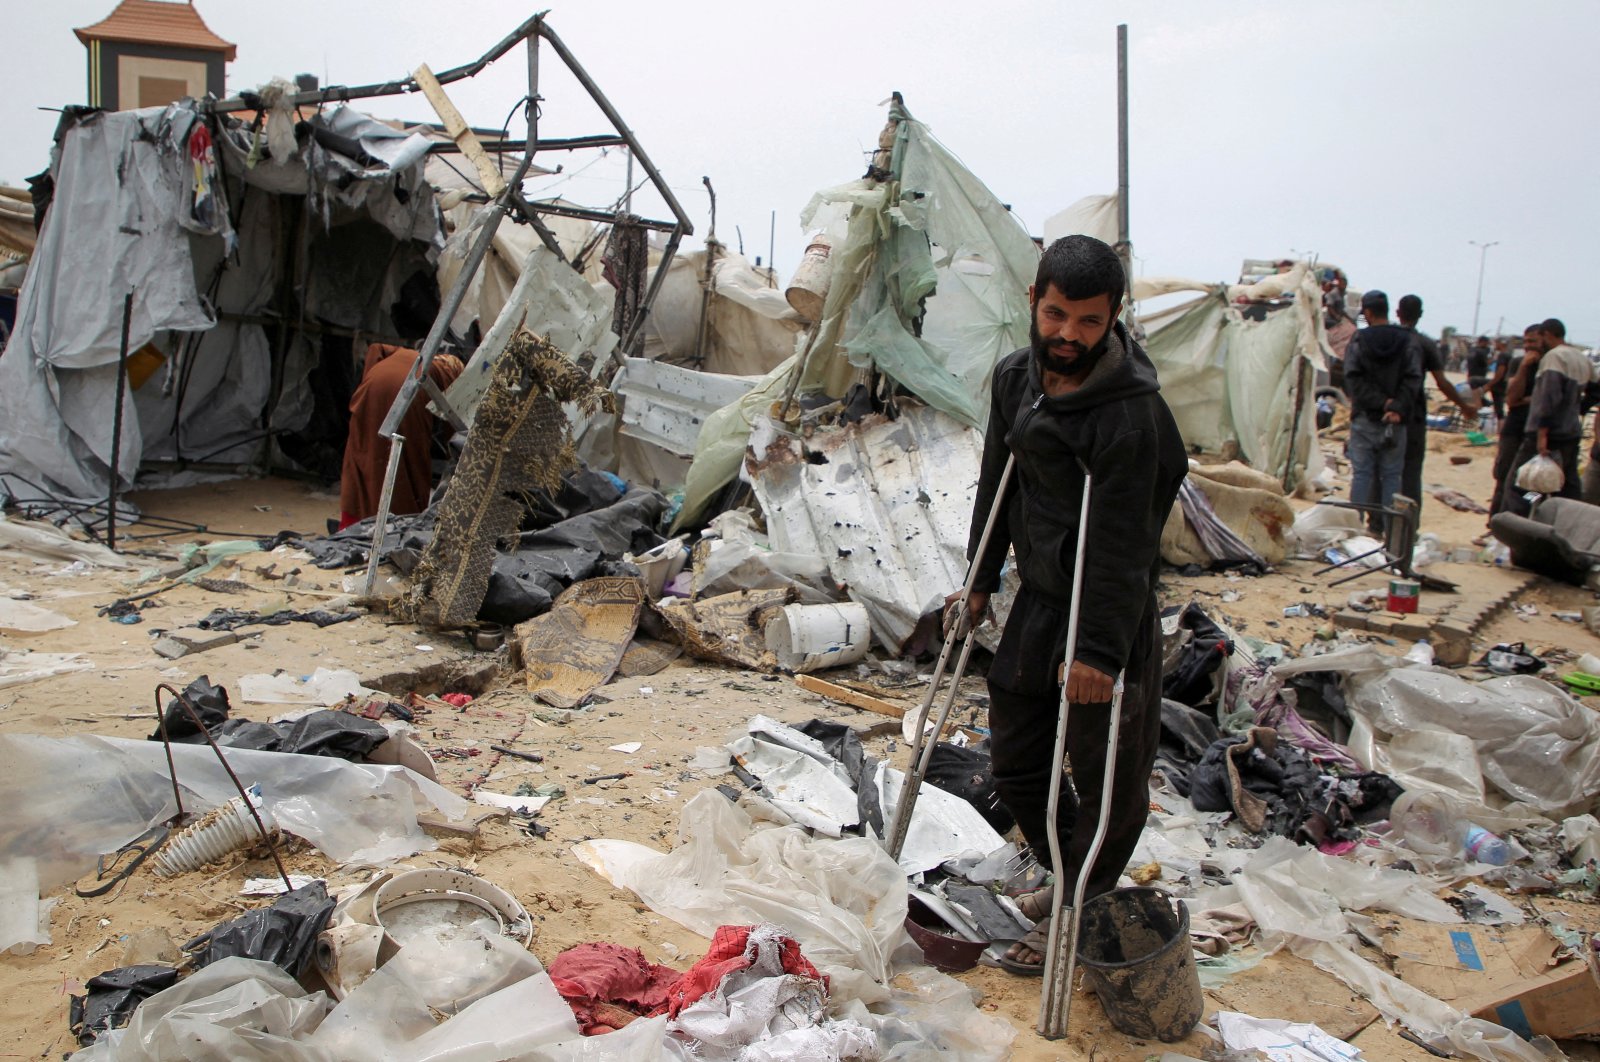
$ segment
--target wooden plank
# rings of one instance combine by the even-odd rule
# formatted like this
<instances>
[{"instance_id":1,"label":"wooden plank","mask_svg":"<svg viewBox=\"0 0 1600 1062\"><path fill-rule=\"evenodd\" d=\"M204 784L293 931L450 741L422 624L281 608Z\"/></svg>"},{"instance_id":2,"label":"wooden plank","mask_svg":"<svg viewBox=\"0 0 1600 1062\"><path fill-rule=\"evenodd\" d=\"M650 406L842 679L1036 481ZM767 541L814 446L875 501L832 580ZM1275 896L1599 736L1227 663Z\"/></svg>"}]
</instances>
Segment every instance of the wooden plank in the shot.
<instances>
[{"instance_id":1,"label":"wooden plank","mask_svg":"<svg viewBox=\"0 0 1600 1062\"><path fill-rule=\"evenodd\" d=\"M413 73L413 77L444 125L447 132L463 153L477 168L485 190L491 197L497 197L505 190L506 182L500 170L449 98L427 64L422 64Z\"/></svg>"},{"instance_id":2,"label":"wooden plank","mask_svg":"<svg viewBox=\"0 0 1600 1062\"><path fill-rule=\"evenodd\" d=\"M894 718L904 717L906 707L809 675L801 674L794 676L795 683L803 689L857 708Z\"/></svg>"}]
</instances>

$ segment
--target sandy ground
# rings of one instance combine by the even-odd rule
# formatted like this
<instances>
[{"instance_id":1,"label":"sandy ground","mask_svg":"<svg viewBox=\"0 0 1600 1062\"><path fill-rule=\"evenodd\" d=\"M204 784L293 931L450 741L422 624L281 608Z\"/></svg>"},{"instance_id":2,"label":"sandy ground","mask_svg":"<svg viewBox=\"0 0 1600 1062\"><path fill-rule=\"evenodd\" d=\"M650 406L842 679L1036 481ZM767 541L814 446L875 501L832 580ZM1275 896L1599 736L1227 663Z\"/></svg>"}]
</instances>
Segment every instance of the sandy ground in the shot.
<instances>
[{"instance_id":1,"label":"sandy ground","mask_svg":"<svg viewBox=\"0 0 1600 1062\"><path fill-rule=\"evenodd\" d=\"M874 716L825 701L781 679L680 662L656 676L613 682L588 710L566 715L541 707L519 688L500 654L476 652L460 637L426 633L373 616L323 630L304 624L257 628L257 637L171 662L151 652L152 629L181 626L216 607L317 606L348 591L347 573L321 571L282 555L248 554L211 574L249 586L229 595L186 585L160 594L140 625L120 626L96 615L96 609L131 591L136 573L58 574L63 566L0 550L0 584L76 621L76 627L32 636L0 635L5 647L88 653L95 669L0 691L0 731L52 735L95 733L140 738L151 732L153 689L162 680L181 686L202 673L230 687L244 674L346 666L396 692L491 691L460 711L437 702L417 723L445 784L461 792L476 783L501 792L554 781L568 790L541 815L549 834L536 839L508 821L487 820L475 838L441 835L441 849L412 860L415 865L466 865L513 892L538 920L534 950L546 963L570 944L601 939L641 948L650 960L686 967L708 944L592 874L570 854L571 844L590 837L618 837L668 848L676 843L679 812L686 799L721 779L701 777L686 766L697 746L721 744L758 711L795 724L814 717L875 720ZM29 956L0 959L0 1058L57 1058L73 1047L67 1028L67 997L98 972L150 955L145 929L161 930L175 944L260 901L237 895L244 878L271 873L269 860L243 858L165 882L141 870L117 894L85 901L64 888L53 918L54 942ZM1209 1004L1261 1015L1318 1021L1352 1039L1370 1060L1431 1058L1399 1037L1343 985L1298 960L1276 955L1210 996ZM1284 606L1305 601L1340 607L1352 589L1383 584L1375 575L1332 590L1307 562L1291 562L1264 578L1163 576L1163 603L1194 601L1228 618L1246 635L1300 649L1327 620L1282 617ZM206 540L271 534L286 527L318 532L337 505L333 493L288 480L244 481L137 497L148 512L207 524ZM1017 1025L1016 1059L1139 1059L1161 1054L1162 1045L1133 1042L1110 1029L1092 996L1079 997L1068 1041L1047 1043L1033 1033L1040 983L981 967L962 976L989 1009ZM1475 656L1494 641L1524 641L1537 651L1600 652L1600 637L1550 614L1595 603L1594 593L1537 580L1515 600L1537 607L1536 616L1505 609L1486 621ZM1425 479L1485 498L1492 448L1471 448L1460 436L1434 436ZM1466 544L1484 529L1484 516L1458 513L1429 498L1422 523L1448 546ZM1441 566L1437 572L1476 593L1516 574L1471 563ZM332 887L363 877L303 848L289 853L290 869L327 875ZM168 566L187 534L131 542L151 568ZM491 742L544 754L540 765L492 752ZM1208 1043L1197 1034L1170 1049L1199 1057ZM238 704L235 715L268 719L276 706ZM888 737L868 743L875 756L904 757ZM1423 610L1448 609L1450 595L1424 592ZM620 772L629 777L592 786L583 778ZM608 748L629 740L644 743L632 756ZM1472 458L1462 466L1448 462L1451 453Z\"/></svg>"}]
</instances>

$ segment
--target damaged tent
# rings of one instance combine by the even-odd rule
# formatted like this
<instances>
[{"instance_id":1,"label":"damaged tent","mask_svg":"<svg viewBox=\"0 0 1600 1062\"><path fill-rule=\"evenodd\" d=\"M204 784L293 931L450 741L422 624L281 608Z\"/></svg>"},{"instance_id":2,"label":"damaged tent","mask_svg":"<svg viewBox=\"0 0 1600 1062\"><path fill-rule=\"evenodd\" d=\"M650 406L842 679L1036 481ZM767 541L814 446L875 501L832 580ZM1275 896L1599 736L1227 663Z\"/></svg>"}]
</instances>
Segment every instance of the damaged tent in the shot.
<instances>
[{"instance_id":1,"label":"damaged tent","mask_svg":"<svg viewBox=\"0 0 1600 1062\"><path fill-rule=\"evenodd\" d=\"M423 135L405 135L342 106L299 123L275 110L261 128L203 116L193 100L164 107L114 113L77 109L66 112L52 164L55 190L20 297L15 333L0 364L0 480L9 496L103 499L109 485L120 343L127 300L128 396L123 410L120 479L128 484L143 465L234 471L242 462L337 470L356 364L351 343L424 331L438 301L433 265L443 241L440 218L420 163L430 143Z\"/></svg>"},{"instance_id":2,"label":"damaged tent","mask_svg":"<svg viewBox=\"0 0 1600 1062\"><path fill-rule=\"evenodd\" d=\"M1164 278L1140 279L1133 284L1136 301L1184 291L1200 291L1202 297L1139 317L1148 334L1143 345L1159 373L1163 394L1190 449L1243 460L1253 468L1277 478L1288 492L1308 486L1322 468L1316 440L1314 373L1327 347L1315 274L1305 263L1255 284L1227 286Z\"/></svg>"},{"instance_id":3,"label":"damaged tent","mask_svg":"<svg viewBox=\"0 0 1600 1062\"><path fill-rule=\"evenodd\" d=\"M973 503L991 370L996 360L1028 342L1028 291L1039 257L1033 241L1000 201L912 116L896 96L868 176L818 193L802 215L803 225L832 239L827 288L819 317L796 355L761 378L747 394L705 418L685 488L680 527L707 512L726 485L738 476L749 482L766 515L772 550L816 556L868 611L877 639L897 653L944 592L959 584L965 567L965 529Z\"/></svg>"}]
</instances>

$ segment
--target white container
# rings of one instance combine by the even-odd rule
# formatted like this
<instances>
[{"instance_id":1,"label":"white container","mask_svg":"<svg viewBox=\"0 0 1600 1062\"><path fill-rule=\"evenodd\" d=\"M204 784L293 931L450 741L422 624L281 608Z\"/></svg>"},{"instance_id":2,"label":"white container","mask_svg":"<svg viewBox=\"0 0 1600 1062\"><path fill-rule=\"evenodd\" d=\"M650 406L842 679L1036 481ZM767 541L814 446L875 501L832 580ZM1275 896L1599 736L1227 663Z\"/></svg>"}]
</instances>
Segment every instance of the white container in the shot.
<instances>
[{"instance_id":1,"label":"white container","mask_svg":"<svg viewBox=\"0 0 1600 1062\"><path fill-rule=\"evenodd\" d=\"M866 609L860 604L847 602L835 604L805 605L795 604L786 606L764 627L766 643L783 669L798 673L816 671L857 662L865 657L871 641L870 621Z\"/></svg>"},{"instance_id":2,"label":"white container","mask_svg":"<svg viewBox=\"0 0 1600 1062\"><path fill-rule=\"evenodd\" d=\"M644 579L651 601L658 600L663 594L666 583L684 570L689 558L689 551L682 536L669 540L640 555L627 554L624 558L639 568Z\"/></svg>"},{"instance_id":3,"label":"white container","mask_svg":"<svg viewBox=\"0 0 1600 1062\"><path fill-rule=\"evenodd\" d=\"M793 309L807 320L814 323L820 319L831 280L831 240L824 233L817 233L811 240L785 291L785 297Z\"/></svg>"}]
</instances>

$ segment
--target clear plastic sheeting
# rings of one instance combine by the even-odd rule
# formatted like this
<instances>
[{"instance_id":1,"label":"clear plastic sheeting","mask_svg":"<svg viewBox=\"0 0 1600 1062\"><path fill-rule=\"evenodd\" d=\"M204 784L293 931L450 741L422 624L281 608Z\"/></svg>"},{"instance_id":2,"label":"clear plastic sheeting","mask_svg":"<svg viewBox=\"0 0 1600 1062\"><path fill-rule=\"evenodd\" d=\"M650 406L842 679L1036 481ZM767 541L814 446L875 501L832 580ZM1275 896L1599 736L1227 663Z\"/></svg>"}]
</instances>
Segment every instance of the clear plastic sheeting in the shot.
<instances>
[{"instance_id":1,"label":"clear plastic sheeting","mask_svg":"<svg viewBox=\"0 0 1600 1062\"><path fill-rule=\"evenodd\" d=\"M1332 857L1313 849L1303 848L1282 837L1272 837L1254 853L1233 881L1240 897L1261 930L1264 946L1275 949L1294 938L1344 942L1351 934L1343 911L1386 910L1410 918L1437 923L1456 924L1463 921L1458 911L1434 895L1435 883L1417 874Z\"/></svg>"},{"instance_id":2,"label":"clear plastic sheeting","mask_svg":"<svg viewBox=\"0 0 1600 1062\"><path fill-rule=\"evenodd\" d=\"M176 813L162 743L89 736L60 739L20 735L0 735L0 806L7 809L0 826L0 908L28 902L27 891L54 888L92 869L97 856L109 853ZM244 782L261 785L264 807L281 828L309 842L337 862L384 862L436 847L416 822L418 811L432 806L453 820L466 817L467 802L406 769L321 757L230 749L227 760ZM178 744L171 747L187 810L207 810L238 795L210 747ZM0 939L0 951L16 942Z\"/></svg>"},{"instance_id":3,"label":"clear plastic sheeting","mask_svg":"<svg viewBox=\"0 0 1600 1062\"><path fill-rule=\"evenodd\" d=\"M309 992L270 963L229 957L143 1002L125 1029L114 1031L74 1057L75 1062L233 1062L394 1062L499 1062L503 1059L648 1062L688 1058L665 1038L665 1019L642 1020L604 1038L582 1038L570 1010L545 972L533 972L439 1023L409 977L387 964L335 1007L322 992ZM445 965L453 969L469 968L477 943L459 942ZM531 954L525 961L537 971Z\"/></svg>"},{"instance_id":4,"label":"clear plastic sheeting","mask_svg":"<svg viewBox=\"0 0 1600 1062\"><path fill-rule=\"evenodd\" d=\"M897 976L887 999L869 1009L856 999L837 1009L839 1017L852 1019L875 1030L882 1053L878 1062L941 1062L954 1057L967 1062L999 1062L1008 1057L1017 1032L1009 1022L976 1008L977 996L966 984L926 966L915 966Z\"/></svg>"},{"instance_id":5,"label":"clear plastic sheeting","mask_svg":"<svg viewBox=\"0 0 1600 1062\"><path fill-rule=\"evenodd\" d=\"M906 878L877 840L868 838L831 839L811 836L801 826L758 827L749 814L712 789L692 797L681 812L679 846L666 855L634 842L604 839L581 842L573 848L579 858L620 888L631 889L656 912L709 939L720 925L774 923L799 942L805 955L828 977L835 1000L861 999L870 1003L885 1000L898 952L914 960L919 954L902 927L906 916Z\"/></svg>"},{"instance_id":6,"label":"clear plastic sheeting","mask_svg":"<svg viewBox=\"0 0 1600 1062\"><path fill-rule=\"evenodd\" d=\"M748 441L757 419L764 420L770 406L781 400L797 358L791 357L765 376L739 400L723 407L705 419L697 440L694 459L685 479L683 505L673 525L672 533L693 522L720 491L737 476L745 457Z\"/></svg>"},{"instance_id":7,"label":"clear plastic sheeting","mask_svg":"<svg viewBox=\"0 0 1600 1062\"><path fill-rule=\"evenodd\" d=\"M1301 940L1293 948L1294 953L1334 976L1371 1003L1389 1022L1398 1022L1437 1049L1488 1062L1554 1062L1568 1058L1553 1042L1541 1036L1531 1043L1506 1028L1481 1019L1475 1019L1391 975L1344 946L1330 942Z\"/></svg>"},{"instance_id":8,"label":"clear plastic sheeting","mask_svg":"<svg viewBox=\"0 0 1600 1062\"><path fill-rule=\"evenodd\" d=\"M709 374L759 375L768 372L791 355L804 321L789 304L770 269L754 266L742 255L718 243L709 279L706 274L706 249L677 254L669 266L643 330L645 360L692 366ZM657 265L658 252L652 251L651 269Z\"/></svg>"},{"instance_id":9,"label":"clear plastic sheeting","mask_svg":"<svg viewBox=\"0 0 1600 1062\"><path fill-rule=\"evenodd\" d=\"M1500 814L1514 818L1531 810L1553 820L1594 810L1600 800L1600 721L1591 710L1551 684L1530 676L1503 676L1475 683L1443 669L1395 666L1395 661L1366 646L1308 658L1273 669L1276 676L1319 670L1343 671L1348 682L1347 703L1359 722L1351 737L1350 750L1367 768L1389 774L1403 785L1448 791L1473 808L1486 802L1480 779L1493 787L1490 804L1510 804ZM1498 823L1475 817L1473 821L1494 828Z\"/></svg>"},{"instance_id":10,"label":"clear plastic sheeting","mask_svg":"<svg viewBox=\"0 0 1600 1062\"><path fill-rule=\"evenodd\" d=\"M1085 196L1043 222L1043 242L1047 246L1059 238L1077 234L1087 235L1114 246L1119 238L1119 198L1117 194Z\"/></svg>"}]
</instances>

